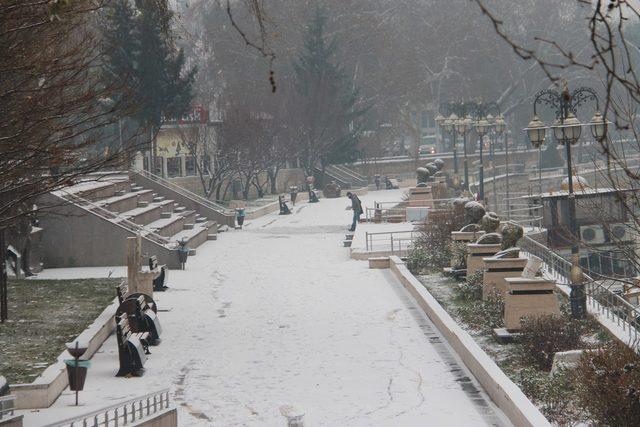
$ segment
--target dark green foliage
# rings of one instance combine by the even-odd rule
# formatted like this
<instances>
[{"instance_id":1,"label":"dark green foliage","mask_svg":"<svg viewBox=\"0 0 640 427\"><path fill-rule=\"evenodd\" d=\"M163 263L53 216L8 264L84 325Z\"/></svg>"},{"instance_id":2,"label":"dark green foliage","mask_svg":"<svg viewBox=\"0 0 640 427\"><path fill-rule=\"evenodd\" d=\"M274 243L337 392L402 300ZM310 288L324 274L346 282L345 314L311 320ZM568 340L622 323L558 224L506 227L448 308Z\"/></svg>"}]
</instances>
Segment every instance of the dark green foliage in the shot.
<instances>
[{"instance_id":1,"label":"dark green foliage","mask_svg":"<svg viewBox=\"0 0 640 427\"><path fill-rule=\"evenodd\" d=\"M479 271L468 277L466 281L457 285L456 290L456 298L467 301L477 301L482 298L482 294L483 272Z\"/></svg>"},{"instance_id":2,"label":"dark green foliage","mask_svg":"<svg viewBox=\"0 0 640 427\"><path fill-rule=\"evenodd\" d=\"M318 8L308 24L304 37L304 48L293 65L298 98L294 106L295 114L298 118L303 147L301 156L306 172L310 174L319 161L323 166L333 163L351 162L357 159L359 155L357 147L361 131L358 120L367 110L359 106L359 93L340 64L334 59L337 49L337 40L326 37L327 15L323 10Z\"/></svg>"},{"instance_id":3,"label":"dark green foliage","mask_svg":"<svg viewBox=\"0 0 640 427\"><path fill-rule=\"evenodd\" d=\"M105 10L104 29L105 51L106 59L104 67L106 83L115 87L118 92L117 101L121 102L135 110L135 117L139 123L152 129L159 128L162 116L174 117L179 116L189 110L193 98L192 88L196 73L195 69L186 70L184 52L175 48L175 35L172 29L173 14L167 4L167 0L137 0L133 3L128 0L113 0Z\"/></svg>"},{"instance_id":4,"label":"dark green foliage","mask_svg":"<svg viewBox=\"0 0 640 427\"><path fill-rule=\"evenodd\" d=\"M497 292L489 295L486 300L465 300L458 298L461 303L456 309L456 313L460 318L464 322L474 329L481 330L488 334L492 333L493 329L503 327L503 320L504 302L502 296Z\"/></svg>"}]
</instances>

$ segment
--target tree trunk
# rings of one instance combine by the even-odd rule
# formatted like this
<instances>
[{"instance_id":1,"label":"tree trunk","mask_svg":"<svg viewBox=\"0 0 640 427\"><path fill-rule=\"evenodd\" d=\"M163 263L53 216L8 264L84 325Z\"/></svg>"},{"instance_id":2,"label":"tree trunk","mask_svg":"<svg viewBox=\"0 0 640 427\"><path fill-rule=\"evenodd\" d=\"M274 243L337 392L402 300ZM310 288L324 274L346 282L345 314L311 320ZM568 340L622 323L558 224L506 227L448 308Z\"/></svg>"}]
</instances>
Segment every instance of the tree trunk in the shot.
<instances>
[{"instance_id":1,"label":"tree trunk","mask_svg":"<svg viewBox=\"0 0 640 427\"><path fill-rule=\"evenodd\" d=\"M5 263L6 255L6 249L5 230L4 228L0 230L0 250L2 254L2 264L0 268L0 322L4 324L4 321L8 319L8 293L7 282L6 261Z\"/></svg>"}]
</instances>

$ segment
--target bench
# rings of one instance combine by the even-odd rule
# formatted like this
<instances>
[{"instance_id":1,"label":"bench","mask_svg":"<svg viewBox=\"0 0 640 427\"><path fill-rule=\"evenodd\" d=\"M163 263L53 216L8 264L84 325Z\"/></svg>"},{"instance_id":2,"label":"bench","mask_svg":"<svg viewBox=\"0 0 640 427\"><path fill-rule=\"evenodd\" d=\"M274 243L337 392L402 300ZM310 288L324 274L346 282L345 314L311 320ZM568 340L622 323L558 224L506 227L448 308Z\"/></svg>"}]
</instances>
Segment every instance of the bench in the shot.
<instances>
[{"instance_id":1,"label":"bench","mask_svg":"<svg viewBox=\"0 0 640 427\"><path fill-rule=\"evenodd\" d=\"M150 272L158 268L160 269L160 274L157 278L153 279L153 289L155 293L155 291L162 292L168 289L167 282L168 284L168 270L166 265L159 265L158 261L157 256L153 255L149 257L149 266Z\"/></svg>"},{"instance_id":2,"label":"bench","mask_svg":"<svg viewBox=\"0 0 640 427\"><path fill-rule=\"evenodd\" d=\"M120 315L116 315L116 330L119 358L119 369L116 376L142 376L144 372L144 365L147 359L148 349L146 344L149 334L145 332L133 332L130 326L128 315L124 313Z\"/></svg>"},{"instance_id":3,"label":"bench","mask_svg":"<svg viewBox=\"0 0 640 427\"><path fill-rule=\"evenodd\" d=\"M128 284L126 280L122 280L120 284L116 286L116 291L118 299L121 305L125 300L133 298L138 298L139 296L143 296L147 304L157 315L157 306L155 302L152 297L146 294L142 293L129 293Z\"/></svg>"},{"instance_id":4,"label":"bench","mask_svg":"<svg viewBox=\"0 0 640 427\"><path fill-rule=\"evenodd\" d=\"M133 332L143 332L148 333L148 343L152 345L158 345L160 341L160 336L163 331L156 313L153 310L142 294L135 297L130 297L126 299L121 303L116 312L116 316L127 315L130 322L130 327Z\"/></svg>"}]
</instances>

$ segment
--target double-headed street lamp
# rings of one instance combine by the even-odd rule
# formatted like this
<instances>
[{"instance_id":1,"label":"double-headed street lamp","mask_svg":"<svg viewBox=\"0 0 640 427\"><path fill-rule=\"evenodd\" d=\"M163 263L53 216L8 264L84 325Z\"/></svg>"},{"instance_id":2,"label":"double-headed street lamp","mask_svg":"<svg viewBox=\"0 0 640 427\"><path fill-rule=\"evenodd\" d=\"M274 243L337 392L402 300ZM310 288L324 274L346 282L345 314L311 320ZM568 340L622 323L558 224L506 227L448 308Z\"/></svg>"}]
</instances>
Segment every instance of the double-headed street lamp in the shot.
<instances>
[{"instance_id":1,"label":"double-headed street lamp","mask_svg":"<svg viewBox=\"0 0 640 427\"><path fill-rule=\"evenodd\" d=\"M448 117L443 116L442 114L438 114L435 119L442 132L450 135L452 143L453 156L454 168L454 173L457 174L458 172L456 133L457 133L454 125L455 121L459 118L453 113Z\"/></svg>"},{"instance_id":2,"label":"double-headed street lamp","mask_svg":"<svg viewBox=\"0 0 640 427\"><path fill-rule=\"evenodd\" d=\"M467 115L467 109L468 103L458 102L450 102L446 108L446 117L441 114L438 115L437 119L442 130L451 136L453 145L454 167L454 172L458 174L458 166L457 151L456 136L460 136L463 138L464 156L464 186L467 187L469 182L468 175L467 150L466 143L466 137L473 127L473 123Z\"/></svg>"},{"instance_id":3,"label":"double-headed street lamp","mask_svg":"<svg viewBox=\"0 0 640 427\"><path fill-rule=\"evenodd\" d=\"M493 118L490 113L492 110L497 113L498 118L500 118L500 126L504 125L504 120L501 115L499 107L494 101L490 103L478 103L471 104L475 114L475 120L474 127L479 138L480 149L479 156L480 160L479 171L479 187L478 198L480 201L484 201L484 181L483 148L484 144L483 140L484 136L492 130L495 125L495 121L489 121L487 117Z\"/></svg>"},{"instance_id":4,"label":"double-headed street lamp","mask_svg":"<svg viewBox=\"0 0 640 427\"><path fill-rule=\"evenodd\" d=\"M579 88L570 92L565 81L561 94L552 89L541 91L535 98L533 107L534 117L525 130L534 148L538 148L545 142L547 129L552 129L554 137L558 143L565 146L566 152L568 182L569 226L572 242L571 251L574 268L579 268L579 237L576 219L576 209L575 196L573 188L573 176L571 152L571 146L577 144L581 135L582 123L576 118L577 108L588 101L595 101L597 111L588 124L593 137L600 142L607 136L607 124L599 110L599 104L596 92L590 88ZM586 298L582 284L572 279L570 299L573 318L583 318L586 310ZM555 110L556 121L550 126L545 125L538 116L537 107L541 102Z\"/></svg>"}]
</instances>

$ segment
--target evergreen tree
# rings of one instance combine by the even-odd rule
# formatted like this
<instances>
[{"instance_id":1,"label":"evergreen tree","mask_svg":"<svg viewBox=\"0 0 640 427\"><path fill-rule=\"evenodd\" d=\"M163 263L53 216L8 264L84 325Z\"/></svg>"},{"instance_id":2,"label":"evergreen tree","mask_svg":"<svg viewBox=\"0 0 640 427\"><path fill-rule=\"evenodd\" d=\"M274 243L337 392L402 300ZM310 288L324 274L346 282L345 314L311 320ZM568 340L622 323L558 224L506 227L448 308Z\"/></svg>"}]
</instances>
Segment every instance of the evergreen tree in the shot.
<instances>
[{"instance_id":1,"label":"evergreen tree","mask_svg":"<svg viewBox=\"0 0 640 427\"><path fill-rule=\"evenodd\" d=\"M105 66L108 82L120 85L120 97L122 101L131 103L135 108L134 117L140 125L156 130L159 128L162 116L179 116L189 110L193 97L192 88L196 72L195 68L185 71L185 60L183 52L175 48L175 35L172 28L173 14L166 0L129 0L113 0L108 9L104 31L105 50L107 60Z\"/></svg>"},{"instance_id":2,"label":"evergreen tree","mask_svg":"<svg viewBox=\"0 0 640 427\"><path fill-rule=\"evenodd\" d=\"M294 114L298 117L302 140L302 162L307 174L312 174L319 161L324 169L327 164L353 161L358 158L357 144L360 134L356 121L367 110L358 108L358 92L352 85L344 70L334 59L337 49L336 39L328 39L325 34L327 16L323 10L316 9L304 35L304 47L294 65L297 95Z\"/></svg>"}]
</instances>

